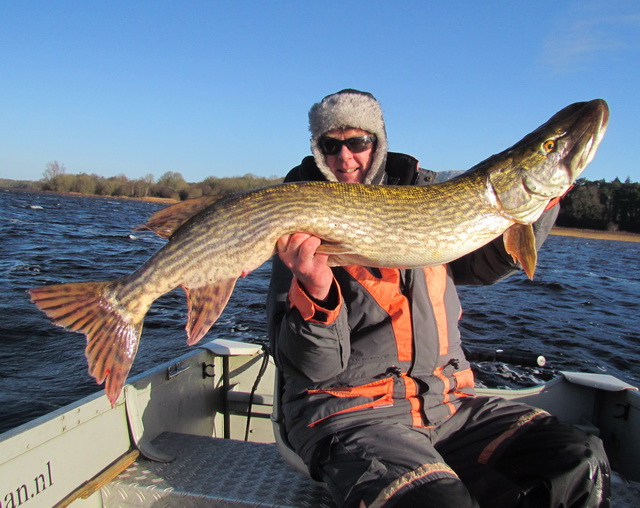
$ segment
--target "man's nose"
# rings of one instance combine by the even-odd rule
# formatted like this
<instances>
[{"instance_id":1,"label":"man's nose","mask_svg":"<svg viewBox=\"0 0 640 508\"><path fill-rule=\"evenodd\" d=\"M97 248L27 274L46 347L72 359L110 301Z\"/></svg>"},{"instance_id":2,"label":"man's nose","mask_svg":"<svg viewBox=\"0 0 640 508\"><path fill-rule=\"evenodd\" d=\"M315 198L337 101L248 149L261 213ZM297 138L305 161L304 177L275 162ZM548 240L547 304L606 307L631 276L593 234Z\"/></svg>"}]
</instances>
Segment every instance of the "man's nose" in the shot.
<instances>
[{"instance_id":1,"label":"man's nose","mask_svg":"<svg viewBox=\"0 0 640 508\"><path fill-rule=\"evenodd\" d=\"M345 160L353 158L353 154L346 144L344 144L343 146L342 144L339 154L341 159Z\"/></svg>"}]
</instances>

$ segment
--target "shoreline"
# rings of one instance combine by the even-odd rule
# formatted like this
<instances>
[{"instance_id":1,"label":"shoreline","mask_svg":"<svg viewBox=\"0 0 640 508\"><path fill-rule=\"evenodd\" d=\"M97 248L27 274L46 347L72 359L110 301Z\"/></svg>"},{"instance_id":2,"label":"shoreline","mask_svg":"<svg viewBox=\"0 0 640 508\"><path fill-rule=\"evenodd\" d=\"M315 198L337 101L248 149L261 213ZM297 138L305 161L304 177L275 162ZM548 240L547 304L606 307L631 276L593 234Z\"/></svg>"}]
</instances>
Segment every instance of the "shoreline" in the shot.
<instances>
[{"instance_id":1,"label":"shoreline","mask_svg":"<svg viewBox=\"0 0 640 508\"><path fill-rule=\"evenodd\" d=\"M585 229L558 227L553 227L550 233L552 235L574 237L593 239L619 241L640 242L640 234L621 231L604 231Z\"/></svg>"},{"instance_id":2,"label":"shoreline","mask_svg":"<svg viewBox=\"0 0 640 508\"><path fill-rule=\"evenodd\" d=\"M132 200L170 204L174 204L181 201L173 198L150 197L152 196L144 197L114 196L109 195L87 194L69 191L70 192L48 191L36 189L26 189L18 188L0 187L0 190L12 192L22 192L36 194L68 196L84 197L106 199Z\"/></svg>"}]
</instances>

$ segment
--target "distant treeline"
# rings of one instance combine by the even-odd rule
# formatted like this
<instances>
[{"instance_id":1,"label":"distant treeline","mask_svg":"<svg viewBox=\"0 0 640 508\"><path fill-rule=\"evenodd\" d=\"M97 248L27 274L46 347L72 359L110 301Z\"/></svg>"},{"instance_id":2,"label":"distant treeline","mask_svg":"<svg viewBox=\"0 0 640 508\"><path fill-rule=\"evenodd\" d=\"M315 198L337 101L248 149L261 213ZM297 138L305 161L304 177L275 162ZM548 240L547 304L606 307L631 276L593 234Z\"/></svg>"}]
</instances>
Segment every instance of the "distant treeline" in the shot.
<instances>
[{"instance_id":1,"label":"distant treeline","mask_svg":"<svg viewBox=\"0 0 640 508\"><path fill-rule=\"evenodd\" d=\"M210 177L199 183L188 183L179 172L167 172L156 181L151 174L143 178L132 180L123 175L105 178L94 174L67 174L64 166L55 161L46 165L43 179L37 182L0 179L0 187L60 192L74 192L84 194L141 198L167 198L179 200L186 200L207 195L222 196L233 193L280 183L283 179L278 177L264 178L249 173L239 177L223 178ZM624 183L617 179L610 182L578 179L571 191L562 200L557 225L564 227L640 233L640 183L631 182L628 178Z\"/></svg>"},{"instance_id":2,"label":"distant treeline","mask_svg":"<svg viewBox=\"0 0 640 508\"><path fill-rule=\"evenodd\" d=\"M188 183L179 172L166 172L156 182L152 174L138 179L130 179L123 175L111 177L104 177L94 174L71 174L66 172L65 166L55 161L46 164L43 179L37 182L9 180L0 180L0 186L4 187L66 193L72 192L91 195L139 198L160 198L182 200L196 198L206 195L223 196L229 194L283 182L283 178L274 177L268 178L247 174L243 176L223 178L210 177L201 182L195 183Z\"/></svg>"},{"instance_id":3,"label":"distant treeline","mask_svg":"<svg viewBox=\"0 0 640 508\"><path fill-rule=\"evenodd\" d=\"M640 183L634 183L628 179L624 183L617 179L610 182L600 181L589 181L585 179L578 179L572 189L561 201L561 209L556 225L566 227L613 231L622 231L640 233Z\"/></svg>"}]
</instances>

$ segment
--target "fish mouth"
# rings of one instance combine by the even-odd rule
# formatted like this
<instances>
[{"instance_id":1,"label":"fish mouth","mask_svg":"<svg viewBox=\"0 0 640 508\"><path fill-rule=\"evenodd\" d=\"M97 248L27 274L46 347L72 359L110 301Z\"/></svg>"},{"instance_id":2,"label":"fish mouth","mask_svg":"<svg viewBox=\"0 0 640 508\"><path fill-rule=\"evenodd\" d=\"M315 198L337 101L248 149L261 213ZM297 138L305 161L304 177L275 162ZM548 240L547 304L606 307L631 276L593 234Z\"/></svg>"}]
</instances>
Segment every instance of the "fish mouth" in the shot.
<instances>
[{"instance_id":1,"label":"fish mouth","mask_svg":"<svg viewBox=\"0 0 640 508\"><path fill-rule=\"evenodd\" d=\"M605 134L608 125L609 115L609 109L606 102L601 99L595 99L585 104L579 116L570 128L573 140L573 145L563 159L563 162L569 174L571 180L576 179L584 169L593 159L599 145Z\"/></svg>"}]
</instances>

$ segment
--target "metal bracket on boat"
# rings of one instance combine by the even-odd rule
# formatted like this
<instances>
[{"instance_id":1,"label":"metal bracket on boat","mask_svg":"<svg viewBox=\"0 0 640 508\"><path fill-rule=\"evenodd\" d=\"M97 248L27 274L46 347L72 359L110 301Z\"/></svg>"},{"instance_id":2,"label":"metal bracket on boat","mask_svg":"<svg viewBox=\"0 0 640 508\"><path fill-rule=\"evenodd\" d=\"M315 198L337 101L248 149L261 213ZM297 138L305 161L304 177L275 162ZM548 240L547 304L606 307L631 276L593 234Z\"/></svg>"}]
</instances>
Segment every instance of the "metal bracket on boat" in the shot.
<instances>
[{"instance_id":1,"label":"metal bracket on boat","mask_svg":"<svg viewBox=\"0 0 640 508\"><path fill-rule=\"evenodd\" d=\"M215 365L212 363L208 364L204 362L202 364L202 375L203 379L215 377Z\"/></svg>"},{"instance_id":2,"label":"metal bracket on boat","mask_svg":"<svg viewBox=\"0 0 640 508\"><path fill-rule=\"evenodd\" d=\"M134 385L125 385L124 392L126 413L132 441L143 457L153 461L165 463L173 461L176 456L158 450L149 440L144 432L144 426L138 404L138 391Z\"/></svg>"},{"instance_id":3,"label":"metal bracket on boat","mask_svg":"<svg viewBox=\"0 0 640 508\"><path fill-rule=\"evenodd\" d=\"M166 379L169 380L181 374L186 371L191 367L187 366L183 368L180 362L176 362L175 364L167 368L166 375Z\"/></svg>"},{"instance_id":4,"label":"metal bracket on boat","mask_svg":"<svg viewBox=\"0 0 640 508\"><path fill-rule=\"evenodd\" d=\"M617 403L619 404L615 404L615 408L620 408L622 413L613 415L613 418L618 419L628 420L630 414L631 404L629 403Z\"/></svg>"}]
</instances>

